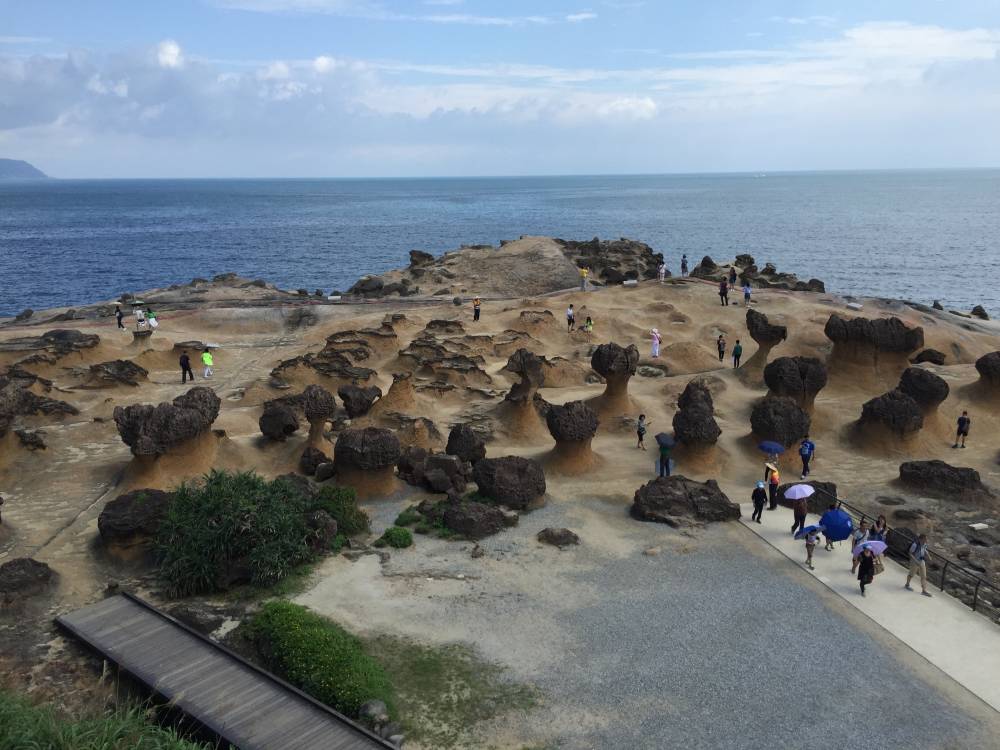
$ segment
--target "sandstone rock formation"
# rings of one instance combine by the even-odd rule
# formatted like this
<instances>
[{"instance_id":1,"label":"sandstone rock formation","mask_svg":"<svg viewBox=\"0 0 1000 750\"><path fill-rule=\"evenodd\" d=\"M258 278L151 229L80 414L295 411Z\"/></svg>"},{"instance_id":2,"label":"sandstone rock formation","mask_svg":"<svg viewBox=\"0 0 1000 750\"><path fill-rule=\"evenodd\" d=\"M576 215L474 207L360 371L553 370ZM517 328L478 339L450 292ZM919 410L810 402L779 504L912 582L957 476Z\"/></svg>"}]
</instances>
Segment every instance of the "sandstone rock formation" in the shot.
<instances>
[{"instance_id":1,"label":"sandstone rock formation","mask_svg":"<svg viewBox=\"0 0 1000 750\"><path fill-rule=\"evenodd\" d=\"M485 457L486 451L484 440L467 424L463 423L454 426L449 433L446 449L446 453L457 456L462 461L474 464Z\"/></svg>"},{"instance_id":2,"label":"sandstone rock formation","mask_svg":"<svg viewBox=\"0 0 1000 750\"><path fill-rule=\"evenodd\" d=\"M607 285L619 284L628 279L652 279L657 277L657 270L664 257L661 253L655 253L649 245L624 238L616 240L601 240L596 237L589 241L578 242L557 239L567 256L579 268L588 267L591 272L590 280Z\"/></svg>"},{"instance_id":3,"label":"sandstone rock formation","mask_svg":"<svg viewBox=\"0 0 1000 750\"><path fill-rule=\"evenodd\" d=\"M639 359L639 352L635 345L631 344L627 347L622 347L615 343L607 343L597 347L591 358L591 366L606 382L606 388L602 395L591 400L590 404L602 422L609 424L622 415L632 411L628 391L628 383L631 377L635 375Z\"/></svg>"},{"instance_id":4,"label":"sandstone rock formation","mask_svg":"<svg viewBox=\"0 0 1000 750\"><path fill-rule=\"evenodd\" d=\"M112 385L125 385L133 387L139 386L139 382L147 379L148 371L144 368L129 360L120 359L101 363L90 366L88 384L97 387Z\"/></svg>"},{"instance_id":5,"label":"sandstone rock formation","mask_svg":"<svg viewBox=\"0 0 1000 750\"><path fill-rule=\"evenodd\" d=\"M353 428L341 432L336 441L334 460L336 466L340 484L354 487L360 495L369 497L389 493L394 489L394 468L401 455L401 446L397 437L392 431L382 428L368 427L363 429Z\"/></svg>"},{"instance_id":6,"label":"sandstone rock formation","mask_svg":"<svg viewBox=\"0 0 1000 750\"><path fill-rule=\"evenodd\" d=\"M991 395L1000 395L1000 351L996 351L987 354L981 357L976 361L975 366L980 378L980 384L985 392Z\"/></svg>"},{"instance_id":7,"label":"sandstone rock formation","mask_svg":"<svg viewBox=\"0 0 1000 750\"><path fill-rule=\"evenodd\" d=\"M914 399L923 410L925 415L936 411L937 407L947 399L950 390L948 384L944 379L925 369L917 367L909 367L903 372L897 389Z\"/></svg>"},{"instance_id":8,"label":"sandstone rock formation","mask_svg":"<svg viewBox=\"0 0 1000 750\"><path fill-rule=\"evenodd\" d=\"M0 376L0 437L5 436L20 416L44 415L61 417L67 415L75 415L79 413L75 407L68 403L37 394L29 389L37 384L47 391L51 390L52 383L16 366L12 366Z\"/></svg>"},{"instance_id":9,"label":"sandstone rock formation","mask_svg":"<svg viewBox=\"0 0 1000 750\"><path fill-rule=\"evenodd\" d=\"M722 431L714 417L714 407L711 394L706 384L697 378L688 383L678 400L679 409L674 415L672 422L675 439L685 447L695 449L704 449L715 445Z\"/></svg>"},{"instance_id":10,"label":"sandstone rock formation","mask_svg":"<svg viewBox=\"0 0 1000 750\"><path fill-rule=\"evenodd\" d=\"M521 347L510 356L503 370L517 376L520 380L513 385L505 397L505 400L518 403L531 403L540 387L544 384L544 368L546 361L544 357L535 354Z\"/></svg>"},{"instance_id":11,"label":"sandstone rock formation","mask_svg":"<svg viewBox=\"0 0 1000 750\"><path fill-rule=\"evenodd\" d=\"M753 432L757 439L775 441L789 447L808 435L811 421L809 415L790 397L767 397L757 402L753 408L750 419Z\"/></svg>"},{"instance_id":12,"label":"sandstone rock formation","mask_svg":"<svg viewBox=\"0 0 1000 750\"><path fill-rule=\"evenodd\" d=\"M471 465L456 456L448 454L434 453L418 447L411 447L403 450L397 466L400 479L410 484L438 493L464 493L472 472Z\"/></svg>"},{"instance_id":13,"label":"sandstone rock formation","mask_svg":"<svg viewBox=\"0 0 1000 750\"><path fill-rule=\"evenodd\" d=\"M826 336L834 343L832 359L877 366L882 359L905 362L908 355L924 346L924 331L921 327L909 328L897 317L872 319L860 318L848 319L832 313L824 328Z\"/></svg>"},{"instance_id":14,"label":"sandstone rock formation","mask_svg":"<svg viewBox=\"0 0 1000 750\"><path fill-rule=\"evenodd\" d=\"M115 407L113 417L123 442L129 445L134 456L156 456L165 454L172 448L196 437L210 429L219 412L222 400L209 388L198 386L177 397L170 403L161 403L155 406L148 404L137 404L124 407Z\"/></svg>"},{"instance_id":15,"label":"sandstone rock formation","mask_svg":"<svg viewBox=\"0 0 1000 750\"><path fill-rule=\"evenodd\" d=\"M935 349L927 348L918 353L915 357L910 360L913 364L929 363L941 366L945 364L946 358L945 354Z\"/></svg>"},{"instance_id":16,"label":"sandstone rock formation","mask_svg":"<svg viewBox=\"0 0 1000 750\"><path fill-rule=\"evenodd\" d=\"M265 402L263 413L258 422L261 433L269 440L280 442L284 441L299 429L299 422L295 412L288 404L278 400Z\"/></svg>"},{"instance_id":17,"label":"sandstone rock formation","mask_svg":"<svg viewBox=\"0 0 1000 750\"><path fill-rule=\"evenodd\" d=\"M816 396L827 384L828 378L826 365L816 358L804 357L779 357L764 368L764 381L769 389L769 396L792 398L800 407L808 411L812 410Z\"/></svg>"},{"instance_id":18,"label":"sandstone rock formation","mask_svg":"<svg viewBox=\"0 0 1000 750\"><path fill-rule=\"evenodd\" d=\"M556 444L548 459L548 467L556 472L576 474L590 470L599 462L591 447L591 443L599 424L598 416L583 401L573 401L561 406L553 405L549 407L546 416L547 427Z\"/></svg>"},{"instance_id":19,"label":"sandstone rock formation","mask_svg":"<svg viewBox=\"0 0 1000 750\"><path fill-rule=\"evenodd\" d=\"M310 431L309 438L311 443L318 443L323 437L326 424L333 419L336 413L336 402L333 394L321 386L313 384L306 387L302 394L301 401L305 416L310 425Z\"/></svg>"},{"instance_id":20,"label":"sandstone rock formation","mask_svg":"<svg viewBox=\"0 0 1000 750\"><path fill-rule=\"evenodd\" d=\"M536 460L515 456L508 456L497 458L485 458L478 461L473 468L473 478L478 487L479 494L512 509L521 510L537 507L543 500L546 490L545 475L541 465Z\"/></svg>"},{"instance_id":21,"label":"sandstone rock formation","mask_svg":"<svg viewBox=\"0 0 1000 750\"><path fill-rule=\"evenodd\" d=\"M542 423L542 419L549 406L537 393L544 381L545 359L521 347L511 355L503 370L517 376L519 380L510 388L498 410L498 425L510 437L529 442L537 442L544 440L545 428Z\"/></svg>"},{"instance_id":22,"label":"sandstone rock formation","mask_svg":"<svg viewBox=\"0 0 1000 750\"><path fill-rule=\"evenodd\" d=\"M896 389L868 401L863 405L858 427L872 436L878 436L881 431L902 440L912 437L923 427L924 422L923 411L918 403L910 396Z\"/></svg>"},{"instance_id":23,"label":"sandstone rock formation","mask_svg":"<svg viewBox=\"0 0 1000 750\"><path fill-rule=\"evenodd\" d=\"M299 468L302 473L307 476L314 476L319 466L331 462L331 458L325 454L322 450L312 446L307 446L300 457Z\"/></svg>"},{"instance_id":24,"label":"sandstone rock formation","mask_svg":"<svg viewBox=\"0 0 1000 750\"><path fill-rule=\"evenodd\" d=\"M350 418L354 419L368 413L372 406L382 395L381 389L376 386L362 388L355 385L344 385L338 388L338 394L344 405L345 410Z\"/></svg>"},{"instance_id":25,"label":"sandstone rock formation","mask_svg":"<svg viewBox=\"0 0 1000 750\"><path fill-rule=\"evenodd\" d=\"M705 523L738 520L740 516L740 506L730 501L713 479L701 484L678 474L670 477L661 477L651 480L636 491L631 509L632 516L639 520L661 522L677 528Z\"/></svg>"},{"instance_id":26,"label":"sandstone rock formation","mask_svg":"<svg viewBox=\"0 0 1000 750\"><path fill-rule=\"evenodd\" d=\"M107 503L98 518L98 528L102 541L110 553L125 560L136 560L152 554L156 535L174 497L172 493L154 489L139 489L122 494Z\"/></svg>"},{"instance_id":27,"label":"sandstone rock formation","mask_svg":"<svg viewBox=\"0 0 1000 750\"><path fill-rule=\"evenodd\" d=\"M979 473L971 468L956 467L939 460L928 460L924 461L906 461L899 466L899 477L902 482L922 492L939 493L956 499L969 492L988 493L987 489L983 484Z\"/></svg>"}]
</instances>

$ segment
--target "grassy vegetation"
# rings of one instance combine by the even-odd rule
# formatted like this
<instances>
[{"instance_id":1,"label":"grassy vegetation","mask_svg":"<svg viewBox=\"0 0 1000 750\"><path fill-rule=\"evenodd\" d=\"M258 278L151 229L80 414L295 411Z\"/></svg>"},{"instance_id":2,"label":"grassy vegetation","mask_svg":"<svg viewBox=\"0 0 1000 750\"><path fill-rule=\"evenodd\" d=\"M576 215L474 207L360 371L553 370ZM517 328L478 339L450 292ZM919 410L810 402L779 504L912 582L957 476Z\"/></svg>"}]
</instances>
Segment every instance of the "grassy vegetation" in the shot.
<instances>
[{"instance_id":1,"label":"grassy vegetation","mask_svg":"<svg viewBox=\"0 0 1000 750\"><path fill-rule=\"evenodd\" d=\"M249 622L247 634L273 671L312 696L349 716L356 716L362 704L369 700L379 699L385 702L391 715L395 715L395 697L388 676L379 663L365 652L360 641L341 627L301 606L286 602L270 602Z\"/></svg>"},{"instance_id":2,"label":"grassy vegetation","mask_svg":"<svg viewBox=\"0 0 1000 750\"><path fill-rule=\"evenodd\" d=\"M70 719L58 715L51 707L33 705L25 699L8 692L0 692L0 750L208 750L208 746L183 740L174 730L160 727L147 722L143 712L138 709L119 710L106 715Z\"/></svg>"},{"instance_id":3,"label":"grassy vegetation","mask_svg":"<svg viewBox=\"0 0 1000 750\"><path fill-rule=\"evenodd\" d=\"M324 486L310 505L310 510L323 510L336 520L338 525L338 532L348 537L370 532L370 520L367 514L358 506L356 494L353 488L336 486Z\"/></svg>"},{"instance_id":4,"label":"grassy vegetation","mask_svg":"<svg viewBox=\"0 0 1000 750\"><path fill-rule=\"evenodd\" d=\"M411 532L407 529L396 526L392 526L386 530L383 534L373 545L379 547L387 546L399 549L412 546L413 542L413 538Z\"/></svg>"},{"instance_id":5,"label":"grassy vegetation","mask_svg":"<svg viewBox=\"0 0 1000 750\"><path fill-rule=\"evenodd\" d=\"M411 506L400 513L397 517L394 523L395 526L404 527L416 525L422 521L423 517L416 509L417 508Z\"/></svg>"}]
</instances>

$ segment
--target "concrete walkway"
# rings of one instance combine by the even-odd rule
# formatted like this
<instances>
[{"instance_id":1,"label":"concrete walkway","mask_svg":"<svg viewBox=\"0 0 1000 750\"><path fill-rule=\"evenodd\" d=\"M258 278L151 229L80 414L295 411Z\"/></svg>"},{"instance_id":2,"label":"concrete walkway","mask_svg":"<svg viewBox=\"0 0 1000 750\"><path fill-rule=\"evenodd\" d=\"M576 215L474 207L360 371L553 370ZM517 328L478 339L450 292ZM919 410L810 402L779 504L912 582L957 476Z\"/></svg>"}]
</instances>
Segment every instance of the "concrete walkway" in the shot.
<instances>
[{"instance_id":1,"label":"concrete walkway","mask_svg":"<svg viewBox=\"0 0 1000 750\"><path fill-rule=\"evenodd\" d=\"M867 596L862 598L856 574L852 576L850 550L847 542L838 543L834 552L824 551L822 538L814 554L814 572L805 567L805 547L803 541L795 541L790 534L793 519L791 510L784 508L764 512L761 525L751 521L753 506L745 503L741 507L743 524L800 567L804 574L813 576L875 622L996 710L1000 708L1000 628L956 599L928 585L932 598L921 596L919 580L911 581L914 591L904 589L907 569L888 559L884 570L867 589ZM806 525L818 523L818 516L809 516Z\"/></svg>"}]
</instances>

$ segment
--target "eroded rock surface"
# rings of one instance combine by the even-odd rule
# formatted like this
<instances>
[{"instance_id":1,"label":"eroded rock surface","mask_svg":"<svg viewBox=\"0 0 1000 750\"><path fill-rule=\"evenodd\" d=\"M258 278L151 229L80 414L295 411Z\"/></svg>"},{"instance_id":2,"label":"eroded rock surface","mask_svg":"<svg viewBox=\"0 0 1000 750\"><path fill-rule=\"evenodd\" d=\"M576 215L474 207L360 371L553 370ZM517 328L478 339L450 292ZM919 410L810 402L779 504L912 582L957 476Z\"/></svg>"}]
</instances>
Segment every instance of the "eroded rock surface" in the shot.
<instances>
[{"instance_id":1,"label":"eroded rock surface","mask_svg":"<svg viewBox=\"0 0 1000 750\"><path fill-rule=\"evenodd\" d=\"M161 403L157 405L143 404L115 407L113 417L122 440L136 456L151 456L164 454L174 447L196 437L210 429L219 412L221 400L209 387L197 386L168 403Z\"/></svg>"},{"instance_id":2,"label":"eroded rock surface","mask_svg":"<svg viewBox=\"0 0 1000 750\"><path fill-rule=\"evenodd\" d=\"M741 508L724 494L714 480L700 483L680 475L661 477L651 480L636 491L631 509L632 516L639 520L661 522L676 528L705 523L739 520Z\"/></svg>"}]
</instances>

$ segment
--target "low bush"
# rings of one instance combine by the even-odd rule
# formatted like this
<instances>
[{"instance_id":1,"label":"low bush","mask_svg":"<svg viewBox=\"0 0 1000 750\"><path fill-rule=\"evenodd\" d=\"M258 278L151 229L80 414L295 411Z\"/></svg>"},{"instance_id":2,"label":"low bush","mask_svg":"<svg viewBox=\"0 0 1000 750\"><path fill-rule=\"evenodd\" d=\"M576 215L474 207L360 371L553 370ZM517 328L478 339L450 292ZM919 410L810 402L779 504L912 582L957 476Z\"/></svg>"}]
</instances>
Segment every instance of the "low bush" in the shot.
<instances>
[{"instance_id":1,"label":"low bush","mask_svg":"<svg viewBox=\"0 0 1000 750\"><path fill-rule=\"evenodd\" d=\"M299 605L281 601L267 603L248 625L248 634L271 669L291 683L322 702L351 717L357 717L360 707L369 700L378 699L384 701L391 715L395 715L394 694L388 677L380 664L366 654L360 641L341 627Z\"/></svg>"},{"instance_id":2,"label":"low bush","mask_svg":"<svg viewBox=\"0 0 1000 750\"><path fill-rule=\"evenodd\" d=\"M411 526L419 523L424 517L417 511L415 507L409 507L400 513L395 520L394 525L401 527Z\"/></svg>"},{"instance_id":3,"label":"low bush","mask_svg":"<svg viewBox=\"0 0 1000 750\"><path fill-rule=\"evenodd\" d=\"M336 486L324 486L310 503L310 510L323 510L336 520L338 525L338 532L348 537L370 532L370 519L363 509L358 506L356 494L353 488Z\"/></svg>"},{"instance_id":4,"label":"low bush","mask_svg":"<svg viewBox=\"0 0 1000 750\"><path fill-rule=\"evenodd\" d=\"M387 546L399 549L408 547L413 544L413 538L410 530L396 526L394 526L387 529L379 539L375 542L375 546Z\"/></svg>"}]
</instances>

